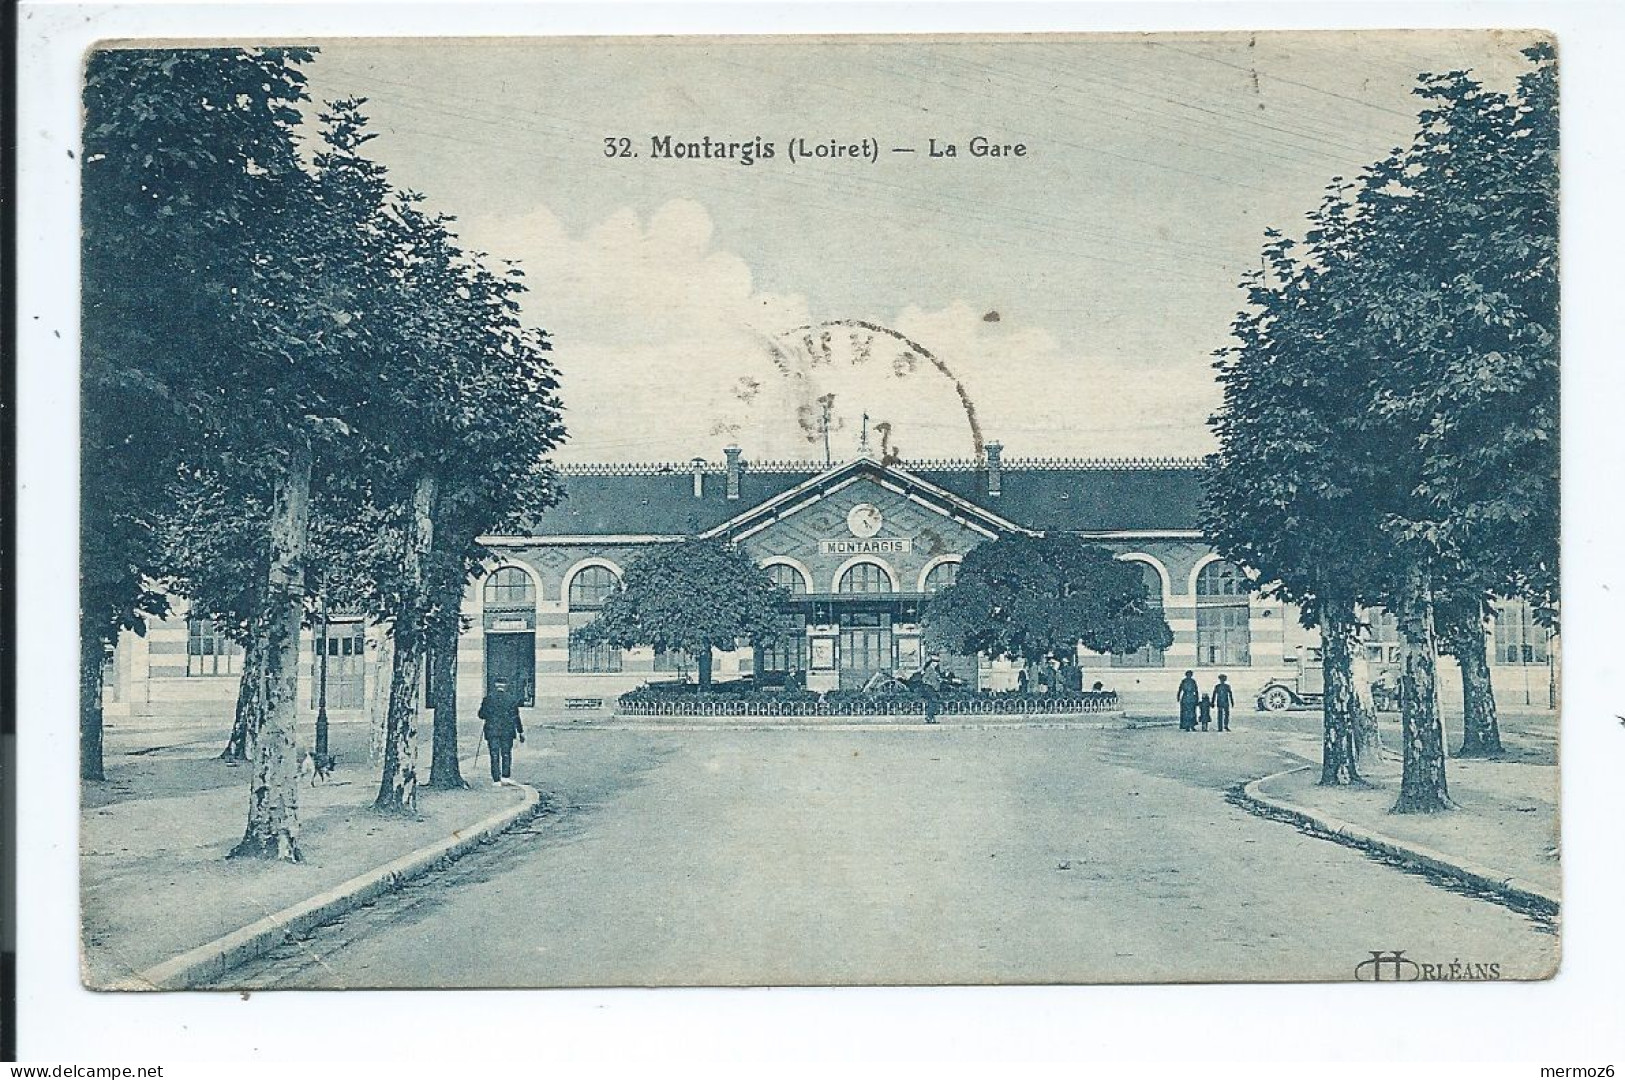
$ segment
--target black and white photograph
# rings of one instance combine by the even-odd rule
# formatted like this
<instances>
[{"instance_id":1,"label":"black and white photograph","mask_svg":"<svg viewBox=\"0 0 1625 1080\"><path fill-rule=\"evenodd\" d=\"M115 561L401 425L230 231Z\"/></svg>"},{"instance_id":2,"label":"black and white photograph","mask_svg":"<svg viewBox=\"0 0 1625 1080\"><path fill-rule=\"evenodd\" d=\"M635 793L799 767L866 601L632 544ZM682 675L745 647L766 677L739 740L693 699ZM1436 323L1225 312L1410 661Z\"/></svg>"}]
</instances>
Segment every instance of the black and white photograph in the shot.
<instances>
[{"instance_id":1,"label":"black and white photograph","mask_svg":"<svg viewBox=\"0 0 1625 1080\"><path fill-rule=\"evenodd\" d=\"M85 58L82 178L81 902L84 984L101 990L1548 979L1559 966L1557 47L1541 33L1373 32L817 40L331 40L304 44L107 42Z\"/></svg>"},{"instance_id":2,"label":"black and white photograph","mask_svg":"<svg viewBox=\"0 0 1625 1080\"><path fill-rule=\"evenodd\" d=\"M16 212L16 554L7 549L6 708L16 728L16 937L24 1060L166 1067L172 1059L478 1062L610 1057L998 1060L1526 1060L1531 1080L1610 1067L1606 973L1620 962L1617 768L1625 725L1611 649L1614 445L1607 223L1597 183L1600 43L1582 18L1452 18L1449 4L1339 21L1256 6L1208 19L1092 4L1095 16L881 12L854 19L758 5L634 9L624 26L580 8L513 5L154 9L25 4Z\"/></svg>"}]
</instances>

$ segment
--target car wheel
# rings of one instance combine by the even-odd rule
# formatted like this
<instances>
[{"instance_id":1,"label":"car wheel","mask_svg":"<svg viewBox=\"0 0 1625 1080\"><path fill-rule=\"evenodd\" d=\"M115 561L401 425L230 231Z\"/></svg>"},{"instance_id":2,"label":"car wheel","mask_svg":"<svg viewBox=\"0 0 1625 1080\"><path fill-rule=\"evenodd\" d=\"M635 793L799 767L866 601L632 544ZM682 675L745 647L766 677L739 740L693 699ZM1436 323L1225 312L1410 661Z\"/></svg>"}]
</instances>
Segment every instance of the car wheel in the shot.
<instances>
[{"instance_id":1,"label":"car wheel","mask_svg":"<svg viewBox=\"0 0 1625 1080\"><path fill-rule=\"evenodd\" d=\"M1290 694L1285 688L1277 686L1268 689L1260 696L1260 705L1267 711L1280 711L1289 708L1292 703L1292 698Z\"/></svg>"}]
</instances>

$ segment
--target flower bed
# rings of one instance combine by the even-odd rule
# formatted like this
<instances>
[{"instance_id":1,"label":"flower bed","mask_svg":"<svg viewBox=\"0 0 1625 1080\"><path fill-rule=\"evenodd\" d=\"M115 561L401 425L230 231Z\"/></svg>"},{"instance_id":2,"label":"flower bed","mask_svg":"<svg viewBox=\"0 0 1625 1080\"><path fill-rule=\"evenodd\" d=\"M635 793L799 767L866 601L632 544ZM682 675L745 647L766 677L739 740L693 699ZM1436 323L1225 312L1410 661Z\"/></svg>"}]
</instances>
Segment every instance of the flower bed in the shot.
<instances>
[{"instance_id":1,"label":"flower bed","mask_svg":"<svg viewBox=\"0 0 1625 1080\"><path fill-rule=\"evenodd\" d=\"M867 694L857 691L832 691L822 695L808 691L763 692L747 693L736 690L701 693L696 690L676 691L645 686L620 696L617 712L625 716L670 717L787 717L832 718L898 716L925 716L927 702L924 696L908 694ZM942 716L1075 715L1113 711L1119 706L1116 692L1106 691L1038 694L944 691L937 696L937 713Z\"/></svg>"}]
</instances>

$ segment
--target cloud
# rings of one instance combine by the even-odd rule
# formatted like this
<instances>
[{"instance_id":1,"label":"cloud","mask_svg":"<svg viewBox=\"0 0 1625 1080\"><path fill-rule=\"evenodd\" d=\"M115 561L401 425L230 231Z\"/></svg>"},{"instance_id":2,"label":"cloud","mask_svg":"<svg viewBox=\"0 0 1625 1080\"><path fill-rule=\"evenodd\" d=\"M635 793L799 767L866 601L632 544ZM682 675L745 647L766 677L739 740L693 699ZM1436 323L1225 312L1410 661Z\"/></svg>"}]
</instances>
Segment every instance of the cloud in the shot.
<instances>
[{"instance_id":1,"label":"cloud","mask_svg":"<svg viewBox=\"0 0 1625 1080\"><path fill-rule=\"evenodd\" d=\"M1167 369L1138 371L1055 338L1016 308L990 309L959 300L936 310L907 307L881 326L896 334L826 323L853 313L817 313L810 313L805 297L758 291L748 261L716 246L712 218L700 203L684 199L666 202L646 218L622 208L575 236L544 206L518 218L464 222L464 240L501 257L520 260L532 290L526 301L526 316L552 332L571 438L560 459L600 461L718 459L723 446L737 441L755 459L822 457L825 405L835 458L856 453L867 416L871 451L896 450L906 457L963 457L973 453L972 413L986 439L1003 441L1013 456L1070 456L1205 452L1204 420L1218 400L1211 382L1169 379Z\"/></svg>"}]
</instances>

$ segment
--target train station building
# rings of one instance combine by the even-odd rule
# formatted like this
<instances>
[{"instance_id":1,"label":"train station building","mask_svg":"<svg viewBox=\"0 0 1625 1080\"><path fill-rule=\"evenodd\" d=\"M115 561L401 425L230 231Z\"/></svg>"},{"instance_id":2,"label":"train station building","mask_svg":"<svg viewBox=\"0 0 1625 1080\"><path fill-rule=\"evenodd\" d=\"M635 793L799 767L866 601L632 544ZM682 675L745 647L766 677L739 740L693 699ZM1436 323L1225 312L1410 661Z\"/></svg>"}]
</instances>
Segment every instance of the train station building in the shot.
<instances>
[{"instance_id":1,"label":"train station building","mask_svg":"<svg viewBox=\"0 0 1625 1080\"><path fill-rule=\"evenodd\" d=\"M721 460L560 466L566 497L524 535L485 537L493 558L464 598L465 630L459 649L459 697L474 705L490 680L502 674L524 689L527 704L544 711L595 698L611 709L617 695L652 680L694 677L691 657L572 644L569 630L591 620L632 563L651 547L697 536L734 541L790 593L783 612L792 632L771 646L717 654L713 670L718 680L749 676L768 686L791 675L814 691L861 686L876 671L912 672L924 660L920 607L929 595L954 581L961 559L976 545L1003 535L1070 532L1140 567L1149 599L1160 606L1174 636L1171 647L1108 657L1078 650L1086 686L1099 681L1133 710L1169 707L1182 672L1193 668L1204 687L1226 672L1245 708L1270 680L1296 680L1318 657L1316 634L1301 627L1295 609L1248 590L1240 569L1219 558L1199 532L1199 462L1193 459L1105 460L1006 458L998 443L975 459L889 462L863 457L842 463L750 462L737 446L724 449ZM108 671L107 715L160 719L228 715L240 672L241 651L204 621L180 613L140 637L126 633ZM301 705L315 706L318 647L326 649L329 712L367 709L379 696L381 628L334 619L320 645L307 633ZM1502 701L1546 704L1551 642L1522 603L1504 604L1490 640L1493 678ZM1016 666L986 657L943 657L970 686L1001 691L1016 685ZM1376 618L1367 656L1379 667L1398 659L1392 619ZM1459 683L1447 673L1441 690L1459 695Z\"/></svg>"}]
</instances>

